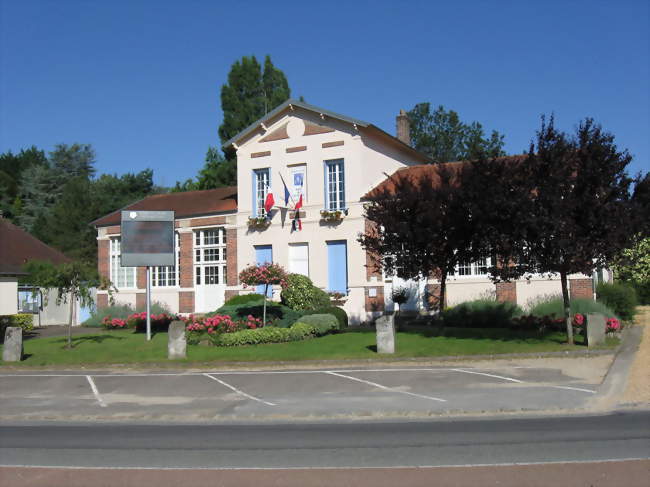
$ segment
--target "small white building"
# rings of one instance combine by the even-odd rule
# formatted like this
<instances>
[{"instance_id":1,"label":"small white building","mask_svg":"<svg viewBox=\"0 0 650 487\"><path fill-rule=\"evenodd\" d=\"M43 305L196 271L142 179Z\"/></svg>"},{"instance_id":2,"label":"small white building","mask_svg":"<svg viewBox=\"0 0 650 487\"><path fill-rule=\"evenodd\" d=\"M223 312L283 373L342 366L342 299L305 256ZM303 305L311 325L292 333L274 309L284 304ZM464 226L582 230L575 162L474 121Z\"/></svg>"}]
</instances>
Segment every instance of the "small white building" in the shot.
<instances>
[{"instance_id":1,"label":"small white building","mask_svg":"<svg viewBox=\"0 0 650 487\"><path fill-rule=\"evenodd\" d=\"M390 135L373 124L294 100L288 100L227 142L224 146L235 148L237 156L237 187L152 196L125 208L129 210L176 210L178 257L176 267L153 269L153 300L166 303L171 311L184 313L213 311L232 295L246 291L237 280L239 271L250 264L274 261L290 272L307 274L317 286L329 292L340 292L346 295L344 307L352 324L367 321L391 308L390 292L395 285L411 287L414 291L406 309L419 310L427 308L426 295L435 292L436 281L404 282L374 271L370 258L356 239L366 230L362 198L395 171L430 162L427 157L410 147L408 119L402 111L397 117L397 136ZM560 280L537 277L532 280L495 285L487 278L485 263L468 263L449 279L448 304L489 295L526 305L529 299L542 294L559 293ZM144 306L145 273L143 269L123 268L119 265L119 211L93 222L98 229L99 271L110 278L119 290L114 299L139 307ZM591 297L591 279L574 275L571 283L573 296ZM105 305L108 297L99 291L98 304ZM279 299L280 287L272 290L274 299ZM297 214L294 209L299 201L303 204Z\"/></svg>"}]
</instances>

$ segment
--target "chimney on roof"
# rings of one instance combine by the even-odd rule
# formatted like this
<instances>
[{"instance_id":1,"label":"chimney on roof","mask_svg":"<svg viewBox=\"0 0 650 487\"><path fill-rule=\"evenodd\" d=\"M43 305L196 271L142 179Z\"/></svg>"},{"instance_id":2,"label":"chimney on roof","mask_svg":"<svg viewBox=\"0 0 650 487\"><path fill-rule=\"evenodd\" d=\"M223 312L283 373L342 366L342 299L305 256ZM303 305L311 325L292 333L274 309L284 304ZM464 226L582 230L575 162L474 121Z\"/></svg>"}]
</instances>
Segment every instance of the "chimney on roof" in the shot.
<instances>
[{"instance_id":1,"label":"chimney on roof","mask_svg":"<svg viewBox=\"0 0 650 487\"><path fill-rule=\"evenodd\" d=\"M396 137L401 141L410 146L411 145L410 136L410 123L407 114L402 108L396 118Z\"/></svg>"}]
</instances>

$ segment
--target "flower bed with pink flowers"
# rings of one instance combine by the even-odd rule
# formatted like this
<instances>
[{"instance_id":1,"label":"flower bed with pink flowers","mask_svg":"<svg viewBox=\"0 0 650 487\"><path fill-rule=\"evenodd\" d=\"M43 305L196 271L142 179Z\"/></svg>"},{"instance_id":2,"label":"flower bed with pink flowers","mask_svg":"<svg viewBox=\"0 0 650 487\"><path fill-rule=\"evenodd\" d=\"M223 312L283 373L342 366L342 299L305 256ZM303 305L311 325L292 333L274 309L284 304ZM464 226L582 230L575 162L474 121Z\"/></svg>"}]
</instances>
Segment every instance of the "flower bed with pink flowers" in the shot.
<instances>
[{"instance_id":1,"label":"flower bed with pink flowers","mask_svg":"<svg viewBox=\"0 0 650 487\"><path fill-rule=\"evenodd\" d=\"M107 329L113 330L122 329L135 329L136 332L146 332L146 312L131 313L126 319L112 318L109 314L102 319L102 326ZM162 332L167 331L171 322L178 318L174 315L163 313L150 315L151 323L151 328L153 332Z\"/></svg>"},{"instance_id":2,"label":"flower bed with pink flowers","mask_svg":"<svg viewBox=\"0 0 650 487\"><path fill-rule=\"evenodd\" d=\"M615 317L606 318L606 332L610 334L614 334L620 332L622 329L622 325L620 321ZM579 331L583 330L586 323L586 316L580 313L575 313L572 320L573 327Z\"/></svg>"},{"instance_id":3,"label":"flower bed with pink flowers","mask_svg":"<svg viewBox=\"0 0 650 487\"><path fill-rule=\"evenodd\" d=\"M215 315L207 317L196 317L192 315L182 320L186 323L186 333L188 344L197 344L205 339L208 339L214 342L215 337L221 334L230 333L243 330L263 328L262 320L251 315L249 315L245 318L237 320L233 320L230 315Z\"/></svg>"}]
</instances>

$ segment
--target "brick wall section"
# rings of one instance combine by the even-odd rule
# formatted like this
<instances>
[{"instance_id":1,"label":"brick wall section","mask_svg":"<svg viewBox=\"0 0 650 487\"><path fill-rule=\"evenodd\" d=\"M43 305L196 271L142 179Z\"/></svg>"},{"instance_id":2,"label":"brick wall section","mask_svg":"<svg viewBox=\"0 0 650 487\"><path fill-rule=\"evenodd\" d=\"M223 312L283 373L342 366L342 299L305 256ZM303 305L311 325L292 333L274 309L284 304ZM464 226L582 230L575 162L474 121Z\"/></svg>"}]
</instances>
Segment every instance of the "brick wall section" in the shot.
<instances>
[{"instance_id":1,"label":"brick wall section","mask_svg":"<svg viewBox=\"0 0 650 487\"><path fill-rule=\"evenodd\" d=\"M383 312L385 308L384 295L384 289L382 285L377 287L366 287L364 292L365 298L365 311L370 312L376 311ZM376 297L370 297L369 292L371 289L377 290Z\"/></svg>"},{"instance_id":2,"label":"brick wall section","mask_svg":"<svg viewBox=\"0 0 650 487\"><path fill-rule=\"evenodd\" d=\"M227 229L226 232L226 284L230 286L238 285L237 258L237 230L233 228L234 229Z\"/></svg>"},{"instance_id":3,"label":"brick wall section","mask_svg":"<svg viewBox=\"0 0 650 487\"><path fill-rule=\"evenodd\" d=\"M136 308L137 310L146 311L146 294L144 293L139 293L137 294L136 295Z\"/></svg>"},{"instance_id":4,"label":"brick wall section","mask_svg":"<svg viewBox=\"0 0 650 487\"><path fill-rule=\"evenodd\" d=\"M184 291L179 293L179 312L184 313L194 313L194 291Z\"/></svg>"},{"instance_id":5,"label":"brick wall section","mask_svg":"<svg viewBox=\"0 0 650 487\"><path fill-rule=\"evenodd\" d=\"M146 267L137 267L136 270L136 285L138 289L146 289Z\"/></svg>"},{"instance_id":6,"label":"brick wall section","mask_svg":"<svg viewBox=\"0 0 650 487\"><path fill-rule=\"evenodd\" d=\"M382 281L382 274L378 267L378 259L376 255L371 252L366 251L366 261L365 265L366 269L366 277L368 281L374 276L378 281ZM365 233L367 234L373 231L375 227L373 223L365 219Z\"/></svg>"},{"instance_id":7,"label":"brick wall section","mask_svg":"<svg viewBox=\"0 0 650 487\"><path fill-rule=\"evenodd\" d=\"M233 297L237 296L239 295L239 291L235 290L225 290L224 295L224 297L226 301Z\"/></svg>"},{"instance_id":8,"label":"brick wall section","mask_svg":"<svg viewBox=\"0 0 650 487\"><path fill-rule=\"evenodd\" d=\"M110 278L109 265L109 248L110 240L98 240L98 271L99 275L108 279Z\"/></svg>"},{"instance_id":9,"label":"brick wall section","mask_svg":"<svg viewBox=\"0 0 650 487\"><path fill-rule=\"evenodd\" d=\"M204 226L213 225L222 225L226 223L226 218L223 216L216 217L211 217L198 219L194 219L190 220L190 227Z\"/></svg>"},{"instance_id":10,"label":"brick wall section","mask_svg":"<svg viewBox=\"0 0 650 487\"><path fill-rule=\"evenodd\" d=\"M427 284L425 288L426 302L427 306L429 310L436 310L440 309L439 303L440 289L440 284Z\"/></svg>"},{"instance_id":11,"label":"brick wall section","mask_svg":"<svg viewBox=\"0 0 650 487\"><path fill-rule=\"evenodd\" d=\"M98 309L102 309L108 307L108 295L106 294L98 294L96 297L96 305Z\"/></svg>"},{"instance_id":12,"label":"brick wall section","mask_svg":"<svg viewBox=\"0 0 650 487\"><path fill-rule=\"evenodd\" d=\"M569 279L570 297L572 299L593 299L593 295L592 278L586 279Z\"/></svg>"},{"instance_id":13,"label":"brick wall section","mask_svg":"<svg viewBox=\"0 0 650 487\"><path fill-rule=\"evenodd\" d=\"M193 287L193 232L188 233L180 233L179 237L180 237L180 287L185 288L189 288Z\"/></svg>"},{"instance_id":14,"label":"brick wall section","mask_svg":"<svg viewBox=\"0 0 650 487\"><path fill-rule=\"evenodd\" d=\"M498 302L510 302L515 303L517 302L516 283L514 282L497 282L496 285L496 297Z\"/></svg>"}]
</instances>

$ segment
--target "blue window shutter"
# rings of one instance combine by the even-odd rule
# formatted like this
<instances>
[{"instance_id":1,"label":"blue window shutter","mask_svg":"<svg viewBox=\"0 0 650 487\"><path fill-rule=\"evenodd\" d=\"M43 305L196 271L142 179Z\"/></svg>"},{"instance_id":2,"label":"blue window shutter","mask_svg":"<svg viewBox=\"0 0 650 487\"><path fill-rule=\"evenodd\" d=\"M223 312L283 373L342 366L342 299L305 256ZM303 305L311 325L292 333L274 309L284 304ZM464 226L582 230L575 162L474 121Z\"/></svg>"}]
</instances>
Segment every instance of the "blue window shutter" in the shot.
<instances>
[{"instance_id":1,"label":"blue window shutter","mask_svg":"<svg viewBox=\"0 0 650 487\"><path fill-rule=\"evenodd\" d=\"M327 242L328 252L328 291L335 292L347 293L348 284L347 259L347 241L332 241Z\"/></svg>"},{"instance_id":2,"label":"blue window shutter","mask_svg":"<svg viewBox=\"0 0 650 487\"><path fill-rule=\"evenodd\" d=\"M266 263L269 263L273 261L272 249L272 245L261 245L259 246L255 246L256 262L258 265ZM260 294L264 294L264 285L258 285L256 288L256 292ZM270 286L266 297L272 297L272 291Z\"/></svg>"}]
</instances>

